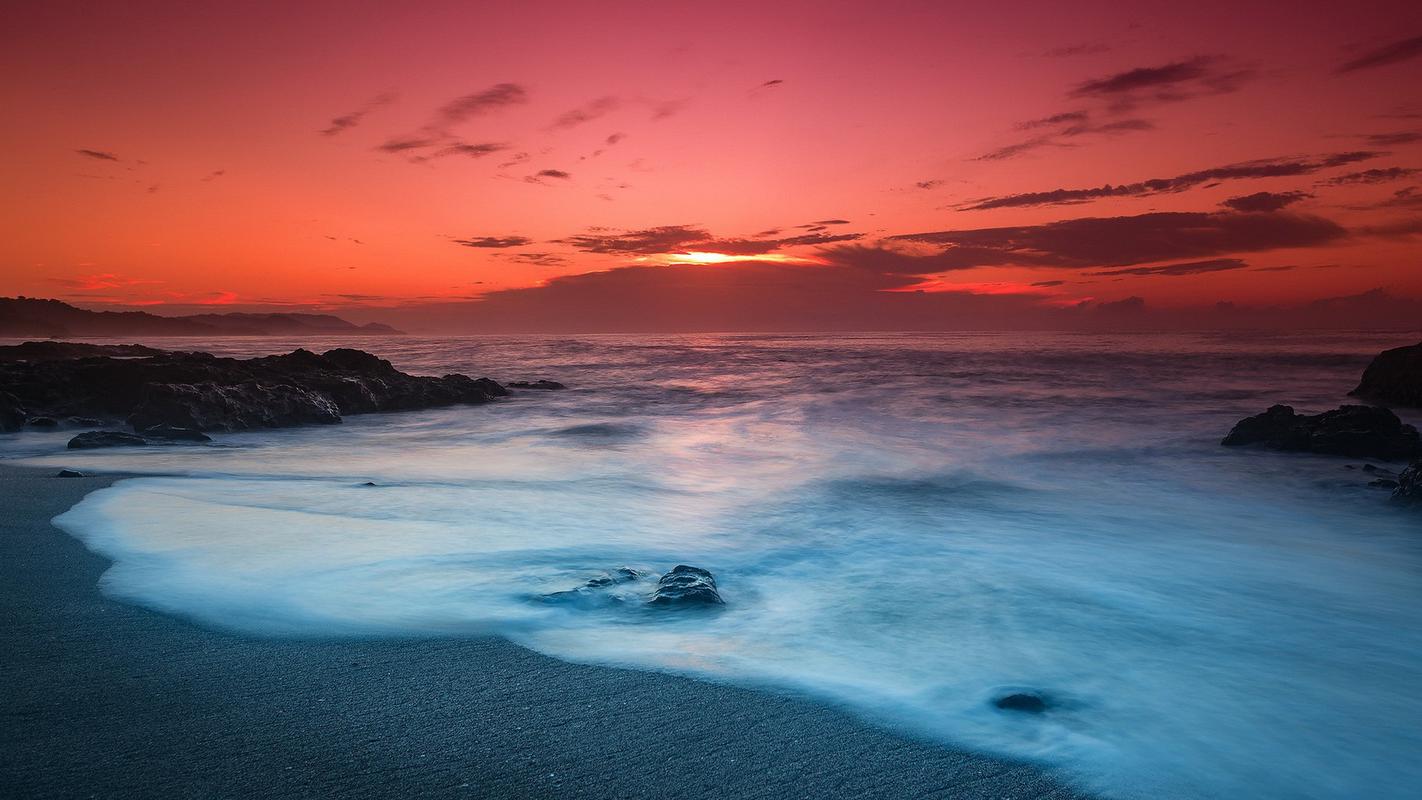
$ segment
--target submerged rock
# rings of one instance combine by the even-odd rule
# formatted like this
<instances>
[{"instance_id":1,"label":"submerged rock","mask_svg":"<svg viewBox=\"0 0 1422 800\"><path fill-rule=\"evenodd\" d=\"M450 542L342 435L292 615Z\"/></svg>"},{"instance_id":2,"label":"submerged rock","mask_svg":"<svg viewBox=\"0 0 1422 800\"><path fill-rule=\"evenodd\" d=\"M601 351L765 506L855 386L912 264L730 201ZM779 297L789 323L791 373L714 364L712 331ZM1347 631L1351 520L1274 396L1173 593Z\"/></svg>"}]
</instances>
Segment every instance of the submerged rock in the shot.
<instances>
[{"instance_id":1,"label":"submerged rock","mask_svg":"<svg viewBox=\"0 0 1422 800\"><path fill-rule=\"evenodd\" d=\"M1416 459L1397 476L1397 485L1390 498L1395 502L1415 507L1422 509L1422 459Z\"/></svg>"},{"instance_id":2,"label":"submerged rock","mask_svg":"<svg viewBox=\"0 0 1422 800\"><path fill-rule=\"evenodd\" d=\"M563 384L555 381L545 380L538 380L533 382L523 381L518 381L510 382L506 385L511 388L529 389L536 390L562 390L568 388Z\"/></svg>"},{"instance_id":3,"label":"submerged rock","mask_svg":"<svg viewBox=\"0 0 1422 800\"><path fill-rule=\"evenodd\" d=\"M144 437L135 434L119 431L105 430L82 433L72 438L68 444L68 449L91 449L127 446L143 446L149 443Z\"/></svg>"},{"instance_id":4,"label":"submerged rock","mask_svg":"<svg viewBox=\"0 0 1422 800\"><path fill-rule=\"evenodd\" d=\"M55 477L64 478L80 478L87 477L86 474L76 470L68 469L63 469L57 473Z\"/></svg>"},{"instance_id":5,"label":"submerged rock","mask_svg":"<svg viewBox=\"0 0 1422 800\"><path fill-rule=\"evenodd\" d=\"M686 565L677 565L659 580L656 588L647 602L653 606L691 606L724 605L724 601L719 594L714 577L708 570Z\"/></svg>"},{"instance_id":6,"label":"submerged rock","mask_svg":"<svg viewBox=\"0 0 1422 800\"><path fill-rule=\"evenodd\" d=\"M1256 445L1270 449L1393 460L1422 454L1422 441L1415 427L1403 424L1391 410L1373 406L1349 405L1315 415L1299 415L1290 406L1274 405L1264 413L1241 420L1221 442L1227 446Z\"/></svg>"},{"instance_id":7,"label":"submerged rock","mask_svg":"<svg viewBox=\"0 0 1422 800\"><path fill-rule=\"evenodd\" d=\"M1375 357L1365 370L1359 384L1349 395L1393 405L1412 407L1422 407L1422 343L1387 350Z\"/></svg>"},{"instance_id":8,"label":"submerged rock","mask_svg":"<svg viewBox=\"0 0 1422 800\"><path fill-rule=\"evenodd\" d=\"M573 589L549 593L541 596L542 601L555 603L597 598L611 602L621 602L623 598L611 595L606 591L616 586L637 580L642 577L642 573L629 567L622 567L590 579L581 585Z\"/></svg>"},{"instance_id":9,"label":"submerged rock","mask_svg":"<svg viewBox=\"0 0 1422 800\"><path fill-rule=\"evenodd\" d=\"M1044 696L1031 692L1018 692L999 697L993 700L993 705L997 708L1002 710L1037 714L1042 713L1049 709L1050 704Z\"/></svg>"},{"instance_id":10,"label":"submerged rock","mask_svg":"<svg viewBox=\"0 0 1422 800\"><path fill-rule=\"evenodd\" d=\"M166 424L161 424L142 429L139 434L149 440L175 441L208 442L212 441L211 437L193 428L178 427Z\"/></svg>"}]
</instances>

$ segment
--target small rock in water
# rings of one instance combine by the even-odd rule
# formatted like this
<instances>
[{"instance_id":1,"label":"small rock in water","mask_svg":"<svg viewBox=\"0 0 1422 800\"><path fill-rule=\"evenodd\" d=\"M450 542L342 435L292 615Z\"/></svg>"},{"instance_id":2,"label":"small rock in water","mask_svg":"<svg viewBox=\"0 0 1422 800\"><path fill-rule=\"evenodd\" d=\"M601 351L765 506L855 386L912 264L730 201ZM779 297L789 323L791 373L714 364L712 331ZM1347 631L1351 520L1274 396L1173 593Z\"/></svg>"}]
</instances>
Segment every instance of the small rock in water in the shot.
<instances>
[{"instance_id":1,"label":"small rock in water","mask_svg":"<svg viewBox=\"0 0 1422 800\"><path fill-rule=\"evenodd\" d=\"M30 417L26 422L27 426L35 428L43 428L48 429L58 427L59 423L55 418L44 416Z\"/></svg>"},{"instance_id":2,"label":"small rock in water","mask_svg":"<svg viewBox=\"0 0 1422 800\"><path fill-rule=\"evenodd\" d=\"M622 598L612 596L604 591L618 585L641 578L641 572L627 567L621 567L613 571L590 579L580 586L574 589L544 594L541 599L546 602L560 602L597 597L604 601L622 602Z\"/></svg>"},{"instance_id":3,"label":"small rock in water","mask_svg":"<svg viewBox=\"0 0 1422 800\"><path fill-rule=\"evenodd\" d=\"M724 601L718 593L714 576L708 570L686 565L678 565L660 579L656 589L648 600L649 605L666 606L724 605Z\"/></svg>"},{"instance_id":4,"label":"small rock in water","mask_svg":"<svg viewBox=\"0 0 1422 800\"><path fill-rule=\"evenodd\" d=\"M79 471L68 469L63 469L57 473L56 477L63 478L78 478L87 477L85 474Z\"/></svg>"},{"instance_id":5,"label":"small rock in water","mask_svg":"<svg viewBox=\"0 0 1422 800\"><path fill-rule=\"evenodd\" d=\"M88 449L125 446L142 446L148 443L146 439L139 435L118 431L91 431L74 436L68 443L68 449Z\"/></svg>"},{"instance_id":6,"label":"small rock in water","mask_svg":"<svg viewBox=\"0 0 1422 800\"><path fill-rule=\"evenodd\" d=\"M367 487L375 487L379 485L374 482L368 481L364 483L363 482L362 486Z\"/></svg>"},{"instance_id":7,"label":"small rock in water","mask_svg":"<svg viewBox=\"0 0 1422 800\"><path fill-rule=\"evenodd\" d=\"M517 381L506 384L509 387L514 388L538 390L561 390L566 389L565 385L555 381L544 380L530 381Z\"/></svg>"},{"instance_id":8,"label":"small rock in water","mask_svg":"<svg viewBox=\"0 0 1422 800\"><path fill-rule=\"evenodd\" d=\"M1418 508L1422 508L1422 459L1416 459L1397 476L1397 485L1391 497L1392 501L1412 506Z\"/></svg>"},{"instance_id":9,"label":"small rock in water","mask_svg":"<svg viewBox=\"0 0 1422 800\"><path fill-rule=\"evenodd\" d=\"M995 707L1002 710L1030 713L1043 713L1049 708L1049 704L1045 698L1035 693L1022 692L1007 695L997 698L992 702Z\"/></svg>"},{"instance_id":10,"label":"small rock in water","mask_svg":"<svg viewBox=\"0 0 1422 800\"><path fill-rule=\"evenodd\" d=\"M181 441L208 442L212 441L211 437L195 429L165 424L155 425L145 428L139 432L143 437L150 439L158 439L168 441Z\"/></svg>"}]
</instances>

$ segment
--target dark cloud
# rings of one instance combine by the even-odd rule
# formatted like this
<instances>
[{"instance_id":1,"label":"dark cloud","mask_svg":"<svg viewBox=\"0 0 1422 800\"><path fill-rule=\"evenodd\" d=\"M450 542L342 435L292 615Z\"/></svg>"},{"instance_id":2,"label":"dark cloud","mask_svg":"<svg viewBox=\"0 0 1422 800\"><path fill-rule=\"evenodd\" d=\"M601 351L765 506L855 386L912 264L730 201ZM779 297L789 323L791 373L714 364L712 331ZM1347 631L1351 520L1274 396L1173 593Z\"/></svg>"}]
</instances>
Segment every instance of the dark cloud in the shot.
<instances>
[{"instance_id":1,"label":"dark cloud","mask_svg":"<svg viewBox=\"0 0 1422 800\"><path fill-rule=\"evenodd\" d=\"M841 225L850 224L850 220L835 218L830 219L818 220L813 222L814 225L820 225L824 226L833 225Z\"/></svg>"},{"instance_id":2,"label":"dark cloud","mask_svg":"<svg viewBox=\"0 0 1422 800\"><path fill-rule=\"evenodd\" d=\"M1422 187L1413 186L1398 190L1389 198L1376 205L1379 207L1388 208L1422 208Z\"/></svg>"},{"instance_id":3,"label":"dark cloud","mask_svg":"<svg viewBox=\"0 0 1422 800\"><path fill-rule=\"evenodd\" d=\"M1134 183L1085 188L1060 189L984 198L965 206L959 210L983 210L1012 207L1077 204L1105 198L1139 196L1178 192L1208 183L1231 180L1301 176L1377 157L1383 154L1370 151L1357 151L1331 154L1309 159L1266 159L1201 170L1168 178L1156 178Z\"/></svg>"},{"instance_id":4,"label":"dark cloud","mask_svg":"<svg viewBox=\"0 0 1422 800\"><path fill-rule=\"evenodd\" d=\"M919 181L914 184L915 188L923 190L930 190L942 185L945 181L938 179L927 180Z\"/></svg>"},{"instance_id":5,"label":"dark cloud","mask_svg":"<svg viewBox=\"0 0 1422 800\"><path fill-rule=\"evenodd\" d=\"M1238 90L1253 74L1252 70L1230 66L1218 57L1202 56L1188 60L1152 67L1140 67L1082 83L1070 92L1070 96L1080 98L1107 98L1114 104L1132 105L1149 100L1160 102L1176 102L1202 96L1230 93Z\"/></svg>"},{"instance_id":6,"label":"dark cloud","mask_svg":"<svg viewBox=\"0 0 1422 800\"><path fill-rule=\"evenodd\" d=\"M1090 115L1083 112L1069 112L1020 124L1032 128L1056 128L1023 141L1013 143L1000 147L981 156L977 160L1004 160L1049 146L1062 147L1071 146L1077 138L1090 136L1117 136L1137 132L1153 130L1156 126L1148 120L1137 118L1120 119L1096 124L1090 120Z\"/></svg>"},{"instance_id":7,"label":"dark cloud","mask_svg":"<svg viewBox=\"0 0 1422 800\"><path fill-rule=\"evenodd\" d=\"M1339 242L1349 234L1334 222L1317 216L1282 213L1221 212L1160 212L1131 216L1074 219L1037 225L917 233L889 237L897 240L942 246L944 262L957 265L949 268L1004 265L1055 267L1109 267L1218 257L1236 253L1319 246Z\"/></svg>"},{"instance_id":8,"label":"dark cloud","mask_svg":"<svg viewBox=\"0 0 1422 800\"><path fill-rule=\"evenodd\" d=\"M534 174L524 178L525 181L531 183L544 183L544 179L571 180L572 175L566 171L555 169L543 169Z\"/></svg>"},{"instance_id":9,"label":"dark cloud","mask_svg":"<svg viewBox=\"0 0 1422 800\"><path fill-rule=\"evenodd\" d=\"M556 242L570 245L579 250L590 253L624 255L646 255L694 252L709 252L741 256L762 255L785 247L827 244L854 240L863 237L859 233L839 234L813 233L781 238L717 238L703 228L689 225L673 225L623 232L597 232L572 236Z\"/></svg>"},{"instance_id":10,"label":"dark cloud","mask_svg":"<svg viewBox=\"0 0 1422 800\"><path fill-rule=\"evenodd\" d=\"M521 86L511 83L502 83L480 92L459 97L440 108L437 114L438 121L446 126L457 124L473 117L482 115L492 111L527 102L528 98L527 93Z\"/></svg>"},{"instance_id":11,"label":"dark cloud","mask_svg":"<svg viewBox=\"0 0 1422 800\"><path fill-rule=\"evenodd\" d=\"M117 161L121 160L117 155L111 152L83 148L75 150L76 153L86 157L98 160Z\"/></svg>"},{"instance_id":12,"label":"dark cloud","mask_svg":"<svg viewBox=\"0 0 1422 800\"><path fill-rule=\"evenodd\" d=\"M481 158L493 153L509 149L510 145L506 143L496 143L490 142L473 144L462 142L458 142L441 148L435 155L439 157L453 156L457 155L472 158Z\"/></svg>"},{"instance_id":13,"label":"dark cloud","mask_svg":"<svg viewBox=\"0 0 1422 800\"><path fill-rule=\"evenodd\" d=\"M384 93L374 98L361 108L343 115L333 118L327 127L318 132L326 136L333 136L357 125L372 111L395 100L395 95L391 93Z\"/></svg>"},{"instance_id":14,"label":"dark cloud","mask_svg":"<svg viewBox=\"0 0 1422 800\"><path fill-rule=\"evenodd\" d=\"M1031 286L1036 287L1048 288L1061 286L1066 284L1066 281L1060 280L1047 280L1045 281L1032 282Z\"/></svg>"},{"instance_id":15,"label":"dark cloud","mask_svg":"<svg viewBox=\"0 0 1422 800\"><path fill-rule=\"evenodd\" d=\"M510 260L537 266L560 266L566 263L566 259L561 256L550 253L541 253L527 252L523 253L513 254L509 256Z\"/></svg>"},{"instance_id":16,"label":"dark cloud","mask_svg":"<svg viewBox=\"0 0 1422 800\"><path fill-rule=\"evenodd\" d=\"M1339 66L1335 71L1340 74L1387 66L1422 56L1422 35L1394 42L1368 52Z\"/></svg>"},{"instance_id":17,"label":"dark cloud","mask_svg":"<svg viewBox=\"0 0 1422 800\"><path fill-rule=\"evenodd\" d=\"M1395 167L1388 167L1349 173L1332 178L1323 182L1328 185L1363 184L1378 184L1403 179L1419 173L1422 169Z\"/></svg>"},{"instance_id":18,"label":"dark cloud","mask_svg":"<svg viewBox=\"0 0 1422 800\"><path fill-rule=\"evenodd\" d=\"M428 147L438 143L439 139L426 136L403 136L388 139L376 148L380 150L392 153L398 153Z\"/></svg>"},{"instance_id":19,"label":"dark cloud","mask_svg":"<svg viewBox=\"0 0 1422 800\"><path fill-rule=\"evenodd\" d=\"M1405 131L1388 133L1367 135L1363 137L1370 145L1382 147L1398 146L1415 143L1422 142L1422 132L1416 131Z\"/></svg>"},{"instance_id":20,"label":"dark cloud","mask_svg":"<svg viewBox=\"0 0 1422 800\"><path fill-rule=\"evenodd\" d=\"M756 89L765 89L774 87L784 84L784 79L774 79L772 80L768 80L759 85Z\"/></svg>"},{"instance_id":21,"label":"dark cloud","mask_svg":"<svg viewBox=\"0 0 1422 800\"><path fill-rule=\"evenodd\" d=\"M1140 275L1145 276L1186 276L1214 272L1244 269L1250 265L1238 258L1220 258L1163 265L1137 267L1091 272L1086 274L1098 276Z\"/></svg>"},{"instance_id":22,"label":"dark cloud","mask_svg":"<svg viewBox=\"0 0 1422 800\"><path fill-rule=\"evenodd\" d=\"M610 146L616 145L626 137L625 133L618 132L610 135L605 139L605 145Z\"/></svg>"},{"instance_id":23,"label":"dark cloud","mask_svg":"<svg viewBox=\"0 0 1422 800\"><path fill-rule=\"evenodd\" d=\"M1300 190L1279 193L1267 192L1259 192L1248 195L1229 198L1222 202L1223 206L1237 211L1248 212L1269 212L1276 211L1313 196Z\"/></svg>"},{"instance_id":24,"label":"dark cloud","mask_svg":"<svg viewBox=\"0 0 1422 800\"><path fill-rule=\"evenodd\" d=\"M489 248L498 249L524 246L533 242L530 238L519 236L509 236L503 237L485 236L483 237L472 237L468 239L454 239L455 243L466 247L477 248Z\"/></svg>"},{"instance_id":25,"label":"dark cloud","mask_svg":"<svg viewBox=\"0 0 1422 800\"><path fill-rule=\"evenodd\" d=\"M557 117L550 125L549 129L569 129L599 118L620 108L621 100L614 96L604 96L591 101L584 105L566 112Z\"/></svg>"},{"instance_id":26,"label":"dark cloud","mask_svg":"<svg viewBox=\"0 0 1422 800\"><path fill-rule=\"evenodd\" d=\"M210 182L225 175L225 170L215 170L199 180L202 182Z\"/></svg>"}]
</instances>

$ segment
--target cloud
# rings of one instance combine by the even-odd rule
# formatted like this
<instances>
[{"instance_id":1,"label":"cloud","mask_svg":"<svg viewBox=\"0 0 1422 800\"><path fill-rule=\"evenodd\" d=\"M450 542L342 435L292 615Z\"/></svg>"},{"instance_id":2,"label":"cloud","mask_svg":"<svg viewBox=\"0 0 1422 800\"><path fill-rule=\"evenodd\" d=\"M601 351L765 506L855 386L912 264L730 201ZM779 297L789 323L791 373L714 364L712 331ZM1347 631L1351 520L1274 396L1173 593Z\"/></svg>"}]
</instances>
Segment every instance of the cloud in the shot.
<instances>
[{"instance_id":1,"label":"cloud","mask_svg":"<svg viewBox=\"0 0 1422 800\"><path fill-rule=\"evenodd\" d=\"M327 127L318 131L322 136L333 136L359 124L365 116L375 109L393 102L396 98L395 93L383 93L374 98L359 109L333 118Z\"/></svg>"},{"instance_id":2,"label":"cloud","mask_svg":"<svg viewBox=\"0 0 1422 800\"><path fill-rule=\"evenodd\" d=\"M550 253L544 253L527 252L509 255L511 260L538 266L547 266L551 267L564 265L567 260L561 256Z\"/></svg>"},{"instance_id":3,"label":"cloud","mask_svg":"<svg viewBox=\"0 0 1422 800\"><path fill-rule=\"evenodd\" d=\"M1249 212L1268 212L1277 211L1295 203L1314 196L1308 193L1300 191L1290 191L1281 193L1261 192L1227 199L1221 204L1236 211Z\"/></svg>"},{"instance_id":4,"label":"cloud","mask_svg":"<svg viewBox=\"0 0 1422 800\"><path fill-rule=\"evenodd\" d=\"M768 80L760 84L755 88L759 89L766 89L782 85L784 83L784 79L771 79L773 80Z\"/></svg>"},{"instance_id":5,"label":"cloud","mask_svg":"<svg viewBox=\"0 0 1422 800\"><path fill-rule=\"evenodd\" d=\"M563 113L550 124L549 129L566 129L573 128L599 118L620 108L621 100L614 96L604 96L591 101L583 106Z\"/></svg>"},{"instance_id":6,"label":"cloud","mask_svg":"<svg viewBox=\"0 0 1422 800\"><path fill-rule=\"evenodd\" d=\"M1370 145L1381 147L1399 146L1413 143L1422 142L1422 131L1403 131L1397 132L1367 135L1363 137Z\"/></svg>"},{"instance_id":7,"label":"cloud","mask_svg":"<svg viewBox=\"0 0 1422 800\"><path fill-rule=\"evenodd\" d=\"M74 151L80 155L97 160L116 161L122 160L117 155L112 152L81 148Z\"/></svg>"},{"instance_id":8,"label":"cloud","mask_svg":"<svg viewBox=\"0 0 1422 800\"><path fill-rule=\"evenodd\" d=\"M106 290L141 285L159 285L163 281L134 279L115 273L95 273L72 278L47 278L48 282L76 291L93 291Z\"/></svg>"},{"instance_id":9,"label":"cloud","mask_svg":"<svg viewBox=\"0 0 1422 800\"><path fill-rule=\"evenodd\" d=\"M458 142L446 146L435 153L435 157L442 157L459 155L471 158L480 158L498 152L509 149L510 145L506 143L489 142L473 144L462 142Z\"/></svg>"},{"instance_id":10,"label":"cloud","mask_svg":"<svg viewBox=\"0 0 1422 800\"><path fill-rule=\"evenodd\" d=\"M517 84L509 83L501 83L483 91L459 97L440 108L437 114L437 120L445 126L455 125L471 118L514 105L526 103L528 99L526 90Z\"/></svg>"},{"instance_id":11,"label":"cloud","mask_svg":"<svg viewBox=\"0 0 1422 800\"><path fill-rule=\"evenodd\" d=\"M688 225L671 225L623 232L596 232L571 236L555 242L568 245L587 253L619 255L652 255L705 252L736 256L750 256L767 254L786 247L817 245L849 241L861 238L863 234L853 233L839 234L813 233L781 238L718 238L702 227ZM768 231L762 234L774 235Z\"/></svg>"},{"instance_id":12,"label":"cloud","mask_svg":"<svg viewBox=\"0 0 1422 800\"><path fill-rule=\"evenodd\" d=\"M530 238L519 236L509 236L503 237L485 236L483 237L473 237L466 239L454 239L455 243L466 247L477 248L491 248L498 249L524 246L533 243Z\"/></svg>"},{"instance_id":13,"label":"cloud","mask_svg":"<svg viewBox=\"0 0 1422 800\"><path fill-rule=\"evenodd\" d=\"M1044 281L1040 281L1029 284L1034 287L1049 288L1061 286L1066 284L1066 281L1060 280L1048 280Z\"/></svg>"},{"instance_id":14,"label":"cloud","mask_svg":"<svg viewBox=\"0 0 1422 800\"><path fill-rule=\"evenodd\" d=\"M1049 146L1064 147L1072 145L1074 139L1089 136L1117 136L1132 133L1154 130L1155 125L1146 119L1130 118L1098 123L1090 122L1090 115L1084 112L1068 112L1019 124L1019 128L1035 129L1056 126L1055 130L997 148L977 158L985 161L1004 160Z\"/></svg>"},{"instance_id":15,"label":"cloud","mask_svg":"<svg viewBox=\"0 0 1422 800\"><path fill-rule=\"evenodd\" d=\"M1177 102L1202 96L1230 93L1238 90L1254 73L1249 69L1228 66L1221 58L1210 56L1201 56L1189 60L1151 67L1140 67L1081 83L1069 93L1072 98L1107 98L1117 107L1136 105L1145 101L1166 102Z\"/></svg>"},{"instance_id":16,"label":"cloud","mask_svg":"<svg viewBox=\"0 0 1422 800\"><path fill-rule=\"evenodd\" d=\"M376 148L380 150L392 153L398 153L410 150L428 147L438 143L439 139L427 136L401 136L388 139Z\"/></svg>"},{"instance_id":17,"label":"cloud","mask_svg":"<svg viewBox=\"0 0 1422 800\"><path fill-rule=\"evenodd\" d=\"M1205 273L1243 269L1249 266L1245 261L1235 258L1221 258L1154 266L1135 267L1113 270L1091 272L1086 274L1097 276L1141 275L1146 276L1185 276Z\"/></svg>"},{"instance_id":18,"label":"cloud","mask_svg":"<svg viewBox=\"0 0 1422 800\"><path fill-rule=\"evenodd\" d=\"M1366 184L1378 184L1403 179L1419 173L1422 169L1397 167L1392 167L1372 169L1340 175L1322 182L1327 185Z\"/></svg>"},{"instance_id":19,"label":"cloud","mask_svg":"<svg viewBox=\"0 0 1422 800\"><path fill-rule=\"evenodd\" d=\"M210 182L226 174L225 170L215 170L199 180L202 182Z\"/></svg>"},{"instance_id":20,"label":"cloud","mask_svg":"<svg viewBox=\"0 0 1422 800\"><path fill-rule=\"evenodd\" d=\"M605 140L605 146L613 146L625 139L626 135L627 134L619 132L609 135Z\"/></svg>"},{"instance_id":21,"label":"cloud","mask_svg":"<svg viewBox=\"0 0 1422 800\"><path fill-rule=\"evenodd\" d=\"M1390 208L1422 208L1422 188L1413 186L1397 190L1392 197L1377 204L1377 207Z\"/></svg>"},{"instance_id":22,"label":"cloud","mask_svg":"<svg viewBox=\"0 0 1422 800\"><path fill-rule=\"evenodd\" d=\"M975 201L959 210L987 210L1001 208L1077 204L1105 198L1143 196L1178 192L1208 183L1231 180L1301 176L1378 157L1383 153L1368 151L1356 151L1331 154L1308 159L1288 158L1265 159L1210 168L1167 178L1156 178L1134 183L1085 188L1065 188L984 198Z\"/></svg>"},{"instance_id":23,"label":"cloud","mask_svg":"<svg viewBox=\"0 0 1422 800\"><path fill-rule=\"evenodd\" d=\"M889 239L944 247L940 256L955 268L1003 265L1054 267L1109 267L1217 257L1237 253L1320 246L1345 240L1349 233L1335 222L1316 216L1285 213L1218 212L1158 212L1131 216L1083 218L1036 225L930 232L894 236Z\"/></svg>"},{"instance_id":24,"label":"cloud","mask_svg":"<svg viewBox=\"0 0 1422 800\"><path fill-rule=\"evenodd\" d=\"M543 169L533 175L525 176L524 181L531 183L542 184L546 178L561 180L570 180L572 176L566 171L555 169Z\"/></svg>"},{"instance_id":25,"label":"cloud","mask_svg":"<svg viewBox=\"0 0 1422 800\"><path fill-rule=\"evenodd\" d=\"M1090 42L1048 49L1043 55L1056 58L1099 54L1107 52L1112 49L1110 45L1100 42Z\"/></svg>"},{"instance_id":26,"label":"cloud","mask_svg":"<svg viewBox=\"0 0 1422 800\"><path fill-rule=\"evenodd\" d=\"M1422 56L1422 35L1394 42L1368 52L1339 66L1334 72L1344 74L1361 70L1383 67Z\"/></svg>"},{"instance_id":27,"label":"cloud","mask_svg":"<svg viewBox=\"0 0 1422 800\"><path fill-rule=\"evenodd\" d=\"M835 218L830 219L818 220L813 222L814 225L828 226L829 225L841 225L850 224L850 220Z\"/></svg>"}]
</instances>

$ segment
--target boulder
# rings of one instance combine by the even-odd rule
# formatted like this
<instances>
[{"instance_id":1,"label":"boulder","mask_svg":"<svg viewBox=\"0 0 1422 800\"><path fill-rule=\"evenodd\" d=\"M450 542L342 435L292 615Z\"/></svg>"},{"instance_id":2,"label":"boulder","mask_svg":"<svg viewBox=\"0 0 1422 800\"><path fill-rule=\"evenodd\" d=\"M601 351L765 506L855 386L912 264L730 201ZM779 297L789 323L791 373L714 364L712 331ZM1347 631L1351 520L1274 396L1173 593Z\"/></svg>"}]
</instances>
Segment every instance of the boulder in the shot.
<instances>
[{"instance_id":1,"label":"boulder","mask_svg":"<svg viewBox=\"0 0 1422 800\"><path fill-rule=\"evenodd\" d=\"M55 477L64 478L80 478L87 477L86 474L76 470L67 469L63 469L57 473Z\"/></svg>"},{"instance_id":2,"label":"boulder","mask_svg":"<svg viewBox=\"0 0 1422 800\"><path fill-rule=\"evenodd\" d=\"M138 431L162 426L199 430L235 430L292 426L309 423L330 424L339 423L341 418L336 406L328 397L319 393L289 385L265 385L251 381L226 387L212 382L192 384L153 384L148 386L141 400L128 417L128 423Z\"/></svg>"},{"instance_id":3,"label":"boulder","mask_svg":"<svg viewBox=\"0 0 1422 800\"><path fill-rule=\"evenodd\" d=\"M648 601L648 605L670 607L724 605L724 601L719 594L714 577L708 570L686 565L677 565L669 572L662 576Z\"/></svg>"},{"instance_id":4,"label":"boulder","mask_svg":"<svg viewBox=\"0 0 1422 800\"><path fill-rule=\"evenodd\" d=\"M173 441L208 442L212 441L211 437L193 428L178 427L166 424L161 424L148 427L139 431L140 436L150 440Z\"/></svg>"},{"instance_id":5,"label":"boulder","mask_svg":"<svg viewBox=\"0 0 1422 800\"><path fill-rule=\"evenodd\" d=\"M536 390L561 390L566 389L565 385L556 381L544 380L530 381L515 381L507 384L508 387L513 388Z\"/></svg>"},{"instance_id":6,"label":"boulder","mask_svg":"<svg viewBox=\"0 0 1422 800\"><path fill-rule=\"evenodd\" d=\"M1391 499L1395 502L1422 509L1422 459L1416 459L1397 476L1397 485L1392 494Z\"/></svg>"},{"instance_id":7,"label":"boulder","mask_svg":"<svg viewBox=\"0 0 1422 800\"><path fill-rule=\"evenodd\" d=\"M998 697L993 700L993 705L1000 710L1038 714L1048 711L1050 704L1047 698L1035 692L1018 692Z\"/></svg>"},{"instance_id":8,"label":"boulder","mask_svg":"<svg viewBox=\"0 0 1422 800\"><path fill-rule=\"evenodd\" d=\"M44 429L53 429L59 427L59 421L52 417L42 416L31 417L25 422L28 427Z\"/></svg>"},{"instance_id":9,"label":"boulder","mask_svg":"<svg viewBox=\"0 0 1422 800\"><path fill-rule=\"evenodd\" d=\"M1391 410L1373 406L1348 405L1316 415L1300 415L1286 405L1275 405L1263 413L1241 420L1221 442L1227 446L1258 446L1270 449L1390 460L1422 455L1422 441L1415 427L1404 424Z\"/></svg>"},{"instance_id":10,"label":"boulder","mask_svg":"<svg viewBox=\"0 0 1422 800\"><path fill-rule=\"evenodd\" d=\"M1375 357L1365 370L1359 384L1349 395L1384 404L1409 407L1422 407L1422 343L1386 350Z\"/></svg>"},{"instance_id":11,"label":"boulder","mask_svg":"<svg viewBox=\"0 0 1422 800\"><path fill-rule=\"evenodd\" d=\"M141 436L121 431L103 430L82 433L72 438L68 444L68 449L91 449L127 446L143 446L148 444L147 440Z\"/></svg>"}]
</instances>

